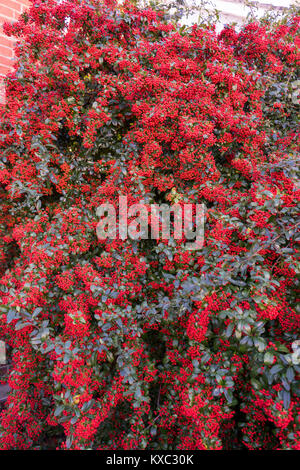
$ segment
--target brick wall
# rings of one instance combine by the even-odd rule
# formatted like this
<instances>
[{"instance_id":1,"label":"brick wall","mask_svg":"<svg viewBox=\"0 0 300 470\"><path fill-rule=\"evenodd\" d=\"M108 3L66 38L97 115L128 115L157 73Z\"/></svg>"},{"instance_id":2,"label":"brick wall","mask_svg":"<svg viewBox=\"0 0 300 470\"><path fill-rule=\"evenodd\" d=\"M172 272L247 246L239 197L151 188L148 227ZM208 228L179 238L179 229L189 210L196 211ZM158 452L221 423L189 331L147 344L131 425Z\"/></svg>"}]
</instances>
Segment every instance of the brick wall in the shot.
<instances>
[{"instance_id":1,"label":"brick wall","mask_svg":"<svg viewBox=\"0 0 300 470\"><path fill-rule=\"evenodd\" d=\"M0 0L0 102L4 102L5 98L5 95L3 83L3 77L7 74L10 69L12 65L13 51L13 40L4 35L2 27L3 23L7 22L11 22L15 21L18 17L30 4L30 0Z\"/></svg>"}]
</instances>

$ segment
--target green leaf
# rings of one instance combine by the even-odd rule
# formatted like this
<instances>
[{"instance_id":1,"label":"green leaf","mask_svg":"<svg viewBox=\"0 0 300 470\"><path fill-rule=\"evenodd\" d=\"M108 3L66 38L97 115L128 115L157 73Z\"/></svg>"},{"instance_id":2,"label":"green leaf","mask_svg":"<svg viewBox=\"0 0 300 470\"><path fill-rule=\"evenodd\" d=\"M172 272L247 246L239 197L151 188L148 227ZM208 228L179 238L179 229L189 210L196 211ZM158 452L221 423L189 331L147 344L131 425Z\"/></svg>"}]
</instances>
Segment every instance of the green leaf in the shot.
<instances>
[{"instance_id":1,"label":"green leaf","mask_svg":"<svg viewBox=\"0 0 300 470\"><path fill-rule=\"evenodd\" d=\"M272 353L268 352L266 352L264 356L264 363L269 365L273 364L274 358L275 357Z\"/></svg>"}]
</instances>

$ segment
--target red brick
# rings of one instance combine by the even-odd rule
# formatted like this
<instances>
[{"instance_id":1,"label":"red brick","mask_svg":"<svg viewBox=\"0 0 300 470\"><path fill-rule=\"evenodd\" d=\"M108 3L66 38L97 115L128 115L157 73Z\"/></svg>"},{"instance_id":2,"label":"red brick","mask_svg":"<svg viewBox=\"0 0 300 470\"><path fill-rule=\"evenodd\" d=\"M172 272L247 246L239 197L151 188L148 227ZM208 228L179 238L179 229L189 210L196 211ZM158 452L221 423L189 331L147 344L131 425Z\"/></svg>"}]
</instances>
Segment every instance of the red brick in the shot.
<instances>
[{"instance_id":1,"label":"red brick","mask_svg":"<svg viewBox=\"0 0 300 470\"><path fill-rule=\"evenodd\" d=\"M6 56L6 57L1 54L0 55L0 61L1 65L5 65L9 67L12 67L14 63L13 59L9 57Z\"/></svg>"},{"instance_id":2,"label":"red brick","mask_svg":"<svg viewBox=\"0 0 300 470\"><path fill-rule=\"evenodd\" d=\"M9 8L6 6L0 4L0 15L3 16L7 17L8 18L12 18L14 14L14 10L10 8Z\"/></svg>"},{"instance_id":3,"label":"red brick","mask_svg":"<svg viewBox=\"0 0 300 470\"><path fill-rule=\"evenodd\" d=\"M1 34L0 35L0 44L4 46L12 48L15 41L12 39L8 38L8 37Z\"/></svg>"},{"instance_id":4,"label":"red brick","mask_svg":"<svg viewBox=\"0 0 300 470\"><path fill-rule=\"evenodd\" d=\"M13 51L12 47L3 46L0 40L0 56L3 56L8 58L12 58L13 56Z\"/></svg>"},{"instance_id":5,"label":"red brick","mask_svg":"<svg viewBox=\"0 0 300 470\"><path fill-rule=\"evenodd\" d=\"M8 22L15 22L18 18L20 14L26 10L29 6L31 2L30 0L0 0L0 102L1 104L5 98L4 97L3 79L1 77L5 76L13 67L13 52L14 40L5 36L2 27L3 23Z\"/></svg>"},{"instance_id":6,"label":"red brick","mask_svg":"<svg viewBox=\"0 0 300 470\"><path fill-rule=\"evenodd\" d=\"M16 21L13 16L13 15L9 17L1 15L1 12L0 15L0 24L2 28L3 23L7 23L14 22ZM3 35L3 32L2 33Z\"/></svg>"},{"instance_id":7,"label":"red brick","mask_svg":"<svg viewBox=\"0 0 300 470\"><path fill-rule=\"evenodd\" d=\"M21 13L21 9L22 7L21 2L10 0L0 0L0 6L5 6Z\"/></svg>"},{"instance_id":8,"label":"red brick","mask_svg":"<svg viewBox=\"0 0 300 470\"><path fill-rule=\"evenodd\" d=\"M6 67L8 66L2 65L0 62L0 75L6 75L10 70L11 72L11 67Z\"/></svg>"}]
</instances>

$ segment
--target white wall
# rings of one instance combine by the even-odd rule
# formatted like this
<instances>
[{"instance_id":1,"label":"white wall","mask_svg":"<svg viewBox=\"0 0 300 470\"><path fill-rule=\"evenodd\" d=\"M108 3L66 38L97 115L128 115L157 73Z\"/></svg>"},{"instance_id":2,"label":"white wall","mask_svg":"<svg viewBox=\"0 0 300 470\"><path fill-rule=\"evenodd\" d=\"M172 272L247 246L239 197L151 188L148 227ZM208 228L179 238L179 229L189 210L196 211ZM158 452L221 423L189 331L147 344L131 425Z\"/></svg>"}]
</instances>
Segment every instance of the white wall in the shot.
<instances>
[{"instance_id":1,"label":"white wall","mask_svg":"<svg viewBox=\"0 0 300 470\"><path fill-rule=\"evenodd\" d=\"M208 8L213 10L213 5L220 13L220 23L223 24L235 22L241 25L251 9L244 4L243 0L208 0L207 8ZM274 11L281 11L293 4L297 4L297 0L249 0L255 9L256 15L261 16L268 10ZM189 17L186 21L189 25L197 20L199 15L196 14ZM201 4L200 0L185 0L189 4L194 3L196 6Z\"/></svg>"}]
</instances>

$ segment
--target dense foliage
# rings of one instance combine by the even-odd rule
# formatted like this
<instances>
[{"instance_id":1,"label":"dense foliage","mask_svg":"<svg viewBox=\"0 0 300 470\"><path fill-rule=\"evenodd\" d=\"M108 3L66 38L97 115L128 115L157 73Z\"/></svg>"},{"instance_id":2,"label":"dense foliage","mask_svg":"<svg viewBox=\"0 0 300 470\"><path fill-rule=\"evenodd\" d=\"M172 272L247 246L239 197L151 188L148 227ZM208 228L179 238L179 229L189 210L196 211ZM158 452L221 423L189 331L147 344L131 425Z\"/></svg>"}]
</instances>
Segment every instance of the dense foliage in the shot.
<instances>
[{"instance_id":1,"label":"dense foliage","mask_svg":"<svg viewBox=\"0 0 300 470\"><path fill-rule=\"evenodd\" d=\"M19 37L15 70L7 79L7 104L3 106L0 127L1 239L0 336L10 349L13 366L9 378L10 394L0 419L0 447L4 449L50 448L93 449L300 449L299 400L296 390L300 346L296 291L299 193L297 66L299 62L299 17L291 14L279 22L251 22L238 32L227 26L219 35L211 25L177 28L160 10L140 9L128 2L118 7L113 1L87 0L37 0L15 25L6 25L6 33ZM127 195L130 203L206 203L205 246L199 251L186 251L184 240L98 240L96 236L96 208L103 202L111 202L117 209L119 194Z\"/></svg>"}]
</instances>

